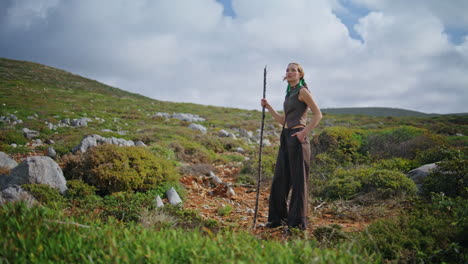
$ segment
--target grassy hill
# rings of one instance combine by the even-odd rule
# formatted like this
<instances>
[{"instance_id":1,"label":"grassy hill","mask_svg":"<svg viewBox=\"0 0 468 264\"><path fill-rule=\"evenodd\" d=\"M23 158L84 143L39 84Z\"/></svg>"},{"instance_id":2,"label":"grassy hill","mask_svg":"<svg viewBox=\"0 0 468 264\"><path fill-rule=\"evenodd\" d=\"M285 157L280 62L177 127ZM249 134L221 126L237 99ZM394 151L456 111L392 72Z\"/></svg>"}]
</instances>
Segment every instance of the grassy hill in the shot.
<instances>
[{"instance_id":1,"label":"grassy hill","mask_svg":"<svg viewBox=\"0 0 468 264\"><path fill-rule=\"evenodd\" d=\"M292 232L286 239L276 231L267 230L255 232L240 225L239 215L252 216L237 207L248 202L241 192L236 200L215 196L207 191L185 189L201 201L197 210L168 206L163 210L154 210L154 195L165 195L161 185L149 190L120 191L112 193L96 192L91 183L75 179L70 171L64 172L72 192L64 196L44 186L26 186L44 206L29 208L21 204L0 207L0 227L4 234L0 238L0 261L24 263L44 262L149 263L171 262L176 263L378 263L455 262L468 260L466 238L468 208L465 177L468 136L468 115L430 115L399 109L377 108L362 109L351 108L338 110L324 109L324 118L310 138L313 155L309 189L314 229L305 234ZM212 166L229 167L228 174L239 186L252 185L258 156L258 144L254 141L262 119L260 111L160 101L112 87L68 72L35 63L0 58L0 116L16 116L23 123L0 122L0 150L18 159L44 152L49 144L32 145L23 135L22 129L27 128L41 132L37 138L44 142L52 140L58 154L57 161L64 168L73 165L89 166L83 155L70 152L88 134L142 141L148 146L139 152L129 147L124 154L115 148L102 149L102 156L127 155L128 160L116 162L106 158L102 164L143 171L157 162L178 170L181 175L211 188L200 176ZM415 195L416 186L404 174L419 165L440 161L446 170L437 175L425 196ZM263 164L265 187L271 179L276 157L280 127L267 114L265 136L273 145L264 148ZM206 134L189 128L190 122L154 116L157 112L194 114L206 119L197 123L207 128ZM59 124L63 119L91 118L86 127L60 127L51 130L48 124ZM370 228L349 232L337 223L349 226L364 221ZM214 198L223 205L211 215L206 214L206 207L213 207ZM237 138L218 136L221 129L237 134ZM222 222L209 217L213 214L226 216ZM241 129L252 133L253 137L239 136ZM246 195L253 193L251 189L241 189ZM155 157L146 163L139 158ZM177 186L183 197L185 187ZM431 191L447 195L427 195ZM90 174L97 168L86 168ZM203 218L198 210L205 210ZM455 175L447 179L443 175Z\"/></svg>"}]
</instances>

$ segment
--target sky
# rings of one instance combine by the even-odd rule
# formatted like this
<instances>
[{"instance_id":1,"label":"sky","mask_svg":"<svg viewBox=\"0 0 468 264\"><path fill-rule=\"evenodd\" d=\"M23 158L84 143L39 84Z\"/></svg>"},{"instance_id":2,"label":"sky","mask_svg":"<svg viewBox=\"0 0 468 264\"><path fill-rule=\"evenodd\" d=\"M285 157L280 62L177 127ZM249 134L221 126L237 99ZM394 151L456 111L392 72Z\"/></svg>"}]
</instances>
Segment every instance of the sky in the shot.
<instances>
[{"instance_id":1,"label":"sky","mask_svg":"<svg viewBox=\"0 0 468 264\"><path fill-rule=\"evenodd\" d=\"M468 4L467 0L181 0L1 0L0 5L0 57L37 62L62 69L125 90L159 100L261 110L260 102L263 92L263 68L267 66L267 98L276 110L281 110L287 84L283 80L288 62L298 62L303 66L309 89L320 108L354 107L383 107L400 108L429 113L451 113L468 112Z\"/></svg>"}]
</instances>

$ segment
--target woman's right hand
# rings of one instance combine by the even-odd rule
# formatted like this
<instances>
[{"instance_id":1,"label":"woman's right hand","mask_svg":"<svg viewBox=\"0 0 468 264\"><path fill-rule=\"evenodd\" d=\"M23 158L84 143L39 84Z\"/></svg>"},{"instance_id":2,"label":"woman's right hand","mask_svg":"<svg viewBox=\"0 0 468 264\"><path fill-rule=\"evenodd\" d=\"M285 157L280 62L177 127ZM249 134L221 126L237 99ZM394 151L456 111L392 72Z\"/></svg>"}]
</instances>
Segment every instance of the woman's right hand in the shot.
<instances>
[{"instance_id":1,"label":"woman's right hand","mask_svg":"<svg viewBox=\"0 0 468 264\"><path fill-rule=\"evenodd\" d=\"M261 98L261 106L264 107L269 108L270 105L269 104L267 100L268 99L263 98L262 100Z\"/></svg>"}]
</instances>

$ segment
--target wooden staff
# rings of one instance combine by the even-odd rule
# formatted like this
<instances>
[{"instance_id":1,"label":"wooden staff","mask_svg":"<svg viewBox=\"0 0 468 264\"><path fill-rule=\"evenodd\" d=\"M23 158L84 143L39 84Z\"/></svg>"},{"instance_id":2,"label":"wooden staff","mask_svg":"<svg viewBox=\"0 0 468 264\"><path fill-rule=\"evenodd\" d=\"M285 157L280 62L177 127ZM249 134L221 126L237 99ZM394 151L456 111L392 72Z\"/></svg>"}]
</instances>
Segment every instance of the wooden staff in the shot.
<instances>
[{"instance_id":1,"label":"wooden staff","mask_svg":"<svg viewBox=\"0 0 468 264\"><path fill-rule=\"evenodd\" d=\"M253 223L253 229L257 228L256 227L256 223L258 212L259 195L262 170L262 158L263 138L264 125L265 115L265 106L263 106L262 109L262 118L260 136L259 158L258 167L258 175L257 188L256 199L254 216ZM264 70L263 91L263 99L265 99L266 93L266 76L267 72L266 70L267 66L265 66Z\"/></svg>"}]
</instances>

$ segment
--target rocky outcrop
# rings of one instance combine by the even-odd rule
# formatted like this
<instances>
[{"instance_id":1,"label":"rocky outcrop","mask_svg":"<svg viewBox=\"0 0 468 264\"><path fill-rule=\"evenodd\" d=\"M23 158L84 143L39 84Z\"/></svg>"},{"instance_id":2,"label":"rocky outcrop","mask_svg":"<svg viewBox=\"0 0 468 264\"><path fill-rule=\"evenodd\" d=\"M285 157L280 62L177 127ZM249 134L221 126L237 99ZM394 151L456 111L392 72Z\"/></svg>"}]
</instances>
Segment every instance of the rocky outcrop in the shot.
<instances>
[{"instance_id":1,"label":"rocky outcrop","mask_svg":"<svg viewBox=\"0 0 468 264\"><path fill-rule=\"evenodd\" d=\"M161 112L159 112L154 115L154 117L171 118L173 118L189 122L202 122L206 121L206 119L199 116L200 115L195 115L187 113L173 113L172 115L167 113Z\"/></svg>"},{"instance_id":2,"label":"rocky outcrop","mask_svg":"<svg viewBox=\"0 0 468 264\"><path fill-rule=\"evenodd\" d=\"M119 146L135 146L135 144L133 141L112 137L110 138L106 138L99 135L89 135L84 138L79 145L73 148L71 152L75 153L78 151L85 152L90 148L95 147L99 145L107 143L107 144L111 144Z\"/></svg>"}]
</instances>

